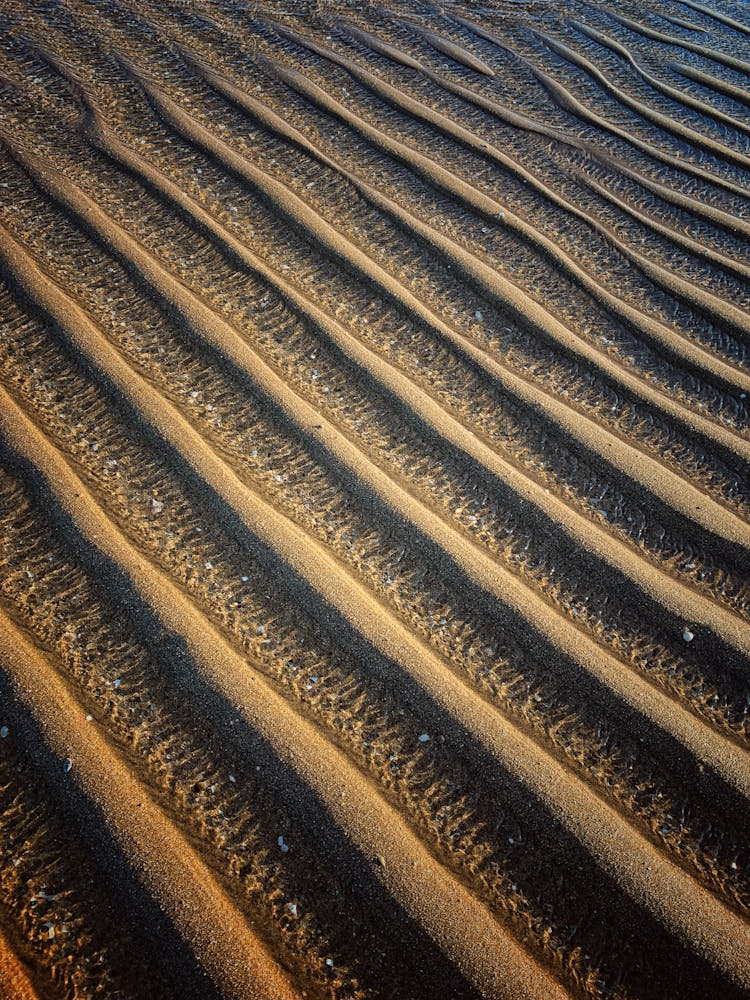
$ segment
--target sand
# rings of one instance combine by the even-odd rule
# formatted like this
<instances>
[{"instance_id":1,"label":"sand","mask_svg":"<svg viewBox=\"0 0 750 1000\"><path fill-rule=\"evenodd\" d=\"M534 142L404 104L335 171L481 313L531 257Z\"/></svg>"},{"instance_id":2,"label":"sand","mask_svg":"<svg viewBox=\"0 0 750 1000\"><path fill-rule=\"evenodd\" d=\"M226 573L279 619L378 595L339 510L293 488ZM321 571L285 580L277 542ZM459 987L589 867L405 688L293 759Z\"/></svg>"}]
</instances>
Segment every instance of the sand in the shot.
<instances>
[{"instance_id":1,"label":"sand","mask_svg":"<svg viewBox=\"0 0 750 1000\"><path fill-rule=\"evenodd\" d=\"M45 0L34 6L6 0L0 16L0 994L12 998L498 998L730 998L750 995L750 627L748 438L750 27L739 4L660 1L642 13L580 3L394 4Z\"/></svg>"}]
</instances>

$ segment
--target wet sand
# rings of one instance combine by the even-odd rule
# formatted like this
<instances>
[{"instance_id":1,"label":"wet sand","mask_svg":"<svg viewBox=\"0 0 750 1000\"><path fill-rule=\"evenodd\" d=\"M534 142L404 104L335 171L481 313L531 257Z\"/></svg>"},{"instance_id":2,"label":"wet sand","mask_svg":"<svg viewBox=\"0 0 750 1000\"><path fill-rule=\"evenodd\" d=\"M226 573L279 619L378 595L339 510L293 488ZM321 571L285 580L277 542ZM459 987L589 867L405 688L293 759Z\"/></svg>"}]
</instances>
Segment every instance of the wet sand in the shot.
<instances>
[{"instance_id":1,"label":"wet sand","mask_svg":"<svg viewBox=\"0 0 750 1000\"><path fill-rule=\"evenodd\" d=\"M16 998L562 998L724 1000L750 993L750 582L748 360L750 337L750 23L739 4L660 2L635 12L580 2L419 5L43 0L34 6L6 0L0 15L0 997Z\"/></svg>"}]
</instances>

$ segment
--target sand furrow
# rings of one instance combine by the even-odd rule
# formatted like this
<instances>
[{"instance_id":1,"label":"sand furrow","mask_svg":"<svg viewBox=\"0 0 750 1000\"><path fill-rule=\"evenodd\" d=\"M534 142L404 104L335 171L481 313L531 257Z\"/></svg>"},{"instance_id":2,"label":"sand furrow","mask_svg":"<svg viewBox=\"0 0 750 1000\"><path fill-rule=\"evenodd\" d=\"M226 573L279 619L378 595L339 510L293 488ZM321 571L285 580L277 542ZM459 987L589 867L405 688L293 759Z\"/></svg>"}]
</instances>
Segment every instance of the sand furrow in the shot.
<instances>
[{"instance_id":1,"label":"sand furrow","mask_svg":"<svg viewBox=\"0 0 750 1000\"><path fill-rule=\"evenodd\" d=\"M438 85L513 127L537 133L567 146L582 150L593 159L624 173L639 184L668 202L720 228L750 236L750 227L745 220L660 183L618 161L599 147L508 108L497 100L491 100L424 67L395 47L382 42L380 38L342 20L338 26L360 43L409 68L416 69ZM513 170L523 170L494 146L446 116L411 97L337 52L297 32L291 32L286 26L276 25L280 33L320 56L343 67L372 92L418 119L424 120L452 138ZM463 18L455 18L469 30L477 30L484 38L484 30ZM540 190L551 198L559 197L559 193L542 185ZM519 175L530 184L534 176L525 171Z\"/></svg>"},{"instance_id":2,"label":"sand furrow","mask_svg":"<svg viewBox=\"0 0 750 1000\"><path fill-rule=\"evenodd\" d=\"M434 663L428 650L418 647L407 631L393 641L385 631L381 614L372 622L368 610L355 616L356 628L418 682L500 766L521 780L594 857L607 875L648 909L655 919L735 986L746 988L747 959L745 949L750 949L750 935L745 924L660 855L611 809L582 785L570 781L564 768L545 754L518 729L502 721L484 701L475 698ZM204 649L210 648L208 673L214 684L220 671L222 691L245 711L248 694L237 692L236 667L230 668L233 655L206 624L197 623L198 636L183 598L163 579L157 583L136 556L126 555L117 532L98 510L94 518L88 493L6 397L2 415L2 432L12 448L43 473L47 490L61 503L96 547L118 562L138 583L137 590L168 624L171 632L177 627L201 669L206 670ZM367 815L372 794L357 786L355 801L339 804L334 814L341 823L341 812L356 813L357 827L364 823L375 842L367 838L367 856L386 858L385 872L392 875L393 847L382 850L381 830L393 831L393 817L384 827L384 816ZM311 735L295 733L294 747L305 746L305 778L328 803L341 780L342 762L323 764ZM459 946L460 966L487 990L488 968L499 958L497 939L488 951L487 931L474 913L462 926L472 928L470 964ZM256 676L242 679L253 695L253 722L281 753L276 727L287 722L288 711L274 703L263 716L263 726L255 714L266 693ZM457 942L440 940L453 933L438 916L439 931L436 935L435 912L420 912L420 919L453 957ZM435 873L421 876L431 896L440 895ZM414 868L414 861L400 844L402 855L397 868ZM453 887L449 913L461 904ZM362 832L347 825L351 835L361 844ZM515 981L509 995L515 997L523 994ZM411 910L415 902L397 896ZM482 949L483 962L477 960L475 948ZM300 767L296 748L291 763ZM316 780L312 780L307 768L315 768ZM539 988L550 990L550 985L539 980ZM488 981L500 982L497 970ZM346 787L352 789L352 781L347 774ZM554 995L533 990L531 995Z\"/></svg>"},{"instance_id":3,"label":"sand furrow","mask_svg":"<svg viewBox=\"0 0 750 1000\"><path fill-rule=\"evenodd\" d=\"M648 342L656 345L667 357L729 389L741 391L750 387L750 379L701 348L675 336L675 332L611 293L550 239L516 215L508 207L487 196L428 158L368 125L295 70L277 62L255 57L273 75L320 107L346 122L376 147L392 155L435 188L445 192L481 217L517 233L586 291L612 315L622 321ZM281 137L293 142L351 182L366 199L398 221L409 232L420 233L421 228L413 215L316 147L297 130L226 78L186 54L201 75L220 93ZM711 319L723 319L732 330L750 338L750 316L710 294L697 291L694 286L650 263L640 255L630 252L628 256L637 261L641 271L692 304L698 302ZM445 258L504 308L519 310L507 290L515 287L455 243L440 236L433 227L427 227L427 245L441 249ZM522 306L518 315L529 316Z\"/></svg>"},{"instance_id":4,"label":"sand furrow","mask_svg":"<svg viewBox=\"0 0 750 1000\"><path fill-rule=\"evenodd\" d=\"M397 621L386 616L385 609L298 529L241 485L191 428L132 371L118 379L118 389L170 448L182 456L240 521L242 528L271 550L302 583L306 591L327 608L415 682L506 769L528 785L623 889L644 901L655 918L719 970L724 970L737 985L745 982L746 956L737 950L736 918L643 840L622 818L581 783L562 780L566 771L445 668L428 649ZM673 734L689 740L692 751L733 784L738 780L746 795L749 787L746 756L706 731L696 738L682 732L685 721L694 733L696 725L673 706L662 706L659 722ZM55 293L29 270L28 258L21 273L13 275L39 305ZM83 315L76 316L74 336L79 350L106 352L96 331L85 331ZM71 302L65 312L52 311L57 325L63 329L76 308ZM558 642L568 644L571 637L566 627L558 627ZM115 357L108 360L107 379L113 382ZM654 701L653 691L637 699L642 712L648 696ZM726 947L729 933L734 947Z\"/></svg>"},{"instance_id":5,"label":"sand furrow","mask_svg":"<svg viewBox=\"0 0 750 1000\"><path fill-rule=\"evenodd\" d=\"M67 209L77 213L86 227L94 227L107 247L116 251L144 282L152 287L158 298L168 302L198 339L208 343L242 372L298 427L303 435L327 445L328 433L315 434L320 415L311 408L300 421L296 408L301 402L235 332L214 314L183 286L173 280L155 260L138 247L132 239L109 219L88 199L60 175L56 175L55 188L48 188L56 198L62 196ZM742 642L734 627L727 630L731 615L718 631L726 632L730 641ZM742 546L746 544L747 532L743 525L738 530L733 540ZM645 457L638 453L635 465L645 466ZM53 173L47 170L44 185L49 185ZM610 443L606 450L611 454L615 450ZM575 425L580 433L582 420ZM353 459L352 467L357 469L357 460ZM557 425L561 422L554 409ZM298 298L296 305L305 305ZM351 345L346 344L347 353Z\"/></svg>"},{"instance_id":6,"label":"sand furrow","mask_svg":"<svg viewBox=\"0 0 750 1000\"><path fill-rule=\"evenodd\" d=\"M456 15L455 20L468 30L483 38L522 63L550 94L557 105L582 121L586 121L608 132L649 157L678 171L742 197L750 196L748 189L713 172L708 171L664 150L607 120L584 106L572 93L534 63L509 46L503 38L475 22ZM501 105L496 104L497 111L505 114L508 120L522 128L530 129L586 151L596 158L609 155L596 143L574 137L564 130L548 125L520 112L510 112ZM495 102L474 95L473 99L477 104L490 110ZM743 220L739 219L734 225L743 227Z\"/></svg>"},{"instance_id":7,"label":"sand furrow","mask_svg":"<svg viewBox=\"0 0 750 1000\"><path fill-rule=\"evenodd\" d=\"M698 83L720 95L745 106L750 106L750 93L744 89L724 80L683 63L672 62L668 64L668 68L672 69L686 78Z\"/></svg>"},{"instance_id":8,"label":"sand furrow","mask_svg":"<svg viewBox=\"0 0 750 1000\"><path fill-rule=\"evenodd\" d=\"M675 37L659 31L633 19L608 9L608 13L614 20L635 33L650 40L681 48L750 77L750 62L744 61L717 49L705 46L688 40Z\"/></svg>"},{"instance_id":9,"label":"sand furrow","mask_svg":"<svg viewBox=\"0 0 750 1000\"><path fill-rule=\"evenodd\" d=\"M495 223L501 218L502 225L526 239L530 245L546 256L611 314L642 336L646 341L656 344L672 359L687 363L730 386L737 381L737 373L705 351L675 339L675 332L614 295L543 233L510 210L506 203L500 204L426 157L369 125L295 70L273 61L268 66L271 72L318 107L331 113L357 131L376 147L393 156L437 189L444 191L480 215ZM630 248L590 215L558 197L534 179L536 188L549 200L575 215L604 236L607 242L634 263L640 271L667 291L700 310L710 319L718 322L743 338L750 338L750 317L730 303L700 289ZM224 77L202 66L201 73L222 93L260 118L264 114L255 101ZM373 187L316 150L314 156L349 178L367 198ZM726 262L732 270L746 271L739 262ZM683 247L688 247L688 242L673 234ZM304 147L313 151L313 145L307 140ZM287 126L290 137L296 131Z\"/></svg>"},{"instance_id":10,"label":"sand furrow","mask_svg":"<svg viewBox=\"0 0 750 1000\"><path fill-rule=\"evenodd\" d=\"M589 449L596 440L595 450L608 462L627 450L613 439L602 442L600 427L587 435L585 421L529 383L523 382L465 337L449 327L398 281L344 237L296 195L233 150L180 108L154 84L140 80L162 117L181 134L210 155L223 167L261 193L283 216L350 269L371 281L408 314L418 317L443 340L448 342L495 380L525 401L533 401L534 407L555 414L555 421L585 443ZM717 504L684 483L678 491L655 486L660 481L664 482L663 467L638 451L636 460L622 465L623 470L706 530L736 544L747 545L747 527ZM741 462L750 457L750 447L743 438L686 410L602 358L602 367L615 370L613 374L634 396L652 402L695 435L704 436ZM525 321L550 332L549 337L565 344L573 335L536 303L525 298L515 307L521 314L526 307ZM34 158L16 148L14 157L24 156L30 166ZM49 188L51 174L49 170L39 178ZM91 202L89 226L99 210Z\"/></svg>"},{"instance_id":11,"label":"sand furrow","mask_svg":"<svg viewBox=\"0 0 750 1000\"><path fill-rule=\"evenodd\" d=\"M730 115L705 102L694 98L689 94L664 82L652 73L624 46L606 34L583 22L573 19L568 22L569 25L622 57L635 71L643 79L659 92L685 107L697 112L703 116L712 118L731 129L750 136L750 126L738 118Z\"/></svg>"},{"instance_id":12,"label":"sand furrow","mask_svg":"<svg viewBox=\"0 0 750 1000\"><path fill-rule=\"evenodd\" d=\"M544 32L535 32L535 36L554 52L570 63L582 69L601 86L604 91L611 95L620 103L636 112L640 117L654 124L664 131L673 135L694 148L701 149L715 157L747 171L750 167L750 159L738 151L678 122L648 105L631 97L622 87L612 81L586 58L566 44Z\"/></svg>"},{"instance_id":13,"label":"sand furrow","mask_svg":"<svg viewBox=\"0 0 750 1000\"><path fill-rule=\"evenodd\" d=\"M87 129L97 146L143 180L168 202L180 210L234 262L263 278L303 317L341 351L343 356L372 378L375 385L393 397L416 422L477 463L512 492L517 499L533 503L552 524L562 527L572 540L620 572L667 611L681 619L693 620L724 638L731 635L736 623L734 616L723 614L691 588L684 587L646 562L624 544L604 531L597 531L591 523L515 468L451 415L407 376L354 337L332 317L317 307L287 280L266 265L199 205L136 153L125 147L101 121L93 119ZM335 462L348 466L356 476L362 460L343 442L334 452ZM295 427L302 436L307 432L308 424L302 421ZM377 487L384 497L391 493L388 488Z\"/></svg>"},{"instance_id":14,"label":"sand furrow","mask_svg":"<svg viewBox=\"0 0 750 1000\"><path fill-rule=\"evenodd\" d=\"M253 727L258 730L290 768L315 790L334 820L341 825L367 858L396 900L418 921L484 995L515 998L566 996L565 991L524 954L486 909L428 855L398 816L349 765L340 753L296 713L232 650L212 626L168 579L135 553L64 462L6 395L0 413L0 428L8 445L42 475L47 489L93 546L118 566L170 634L179 634L202 677L219 690Z\"/></svg>"},{"instance_id":15,"label":"sand furrow","mask_svg":"<svg viewBox=\"0 0 750 1000\"><path fill-rule=\"evenodd\" d=\"M665 815L659 831L655 830L653 807L645 816L641 803L632 795L633 777L649 773L652 765L648 759L653 755L654 760L669 761L668 769L671 773L667 785L680 789L691 788L690 799L695 805L699 800L707 802L703 809L711 816L718 805L720 788L706 775L701 774L701 765L689 758L685 758L681 749L660 730L650 730L645 718L626 708L622 703L618 704L612 697L607 698L602 690L590 685L586 686L586 702L581 703L581 691L577 690L580 679L573 673L572 678L570 665L562 659L557 659L554 674L555 694L547 689L544 698L540 697L539 707L542 711L542 715L536 712L535 727L537 737L541 736L543 742L551 741L555 750L571 760L574 769L578 770L580 756L576 748L580 748L580 738L577 733L567 742L560 733L559 722L568 715L566 726L570 724L570 719L578 717L577 713L583 710L589 722L585 723L591 732L591 741L596 744L601 728L602 712L610 725L617 719L617 731L622 734L629 734L630 750L623 748L622 752L632 757L635 775L619 766L613 786L611 778L603 782L598 767L593 768L600 788L608 798L612 788L616 789L615 800L629 811L633 809L640 821L647 820L647 834L657 834L657 840L663 843L663 837L659 835L670 831L672 825L669 816ZM370 587L382 595L382 599L393 604L396 611L410 628L437 645L438 652L445 656L456 656L459 651L455 649L447 649L440 641L440 626L437 634L426 633L422 621L430 619L445 601L451 606L451 618L468 621L475 621L476 614L467 608L458 590L448 591L433 571L425 578L426 563L417 571L422 584L415 589L407 586L407 593L402 592L406 605L392 589L384 591L382 585L386 568L389 575L400 576L404 571L409 577L414 570L408 568L408 564L414 565L414 555L408 556L404 564L402 559L407 549L411 552L420 539L413 534L396 529L395 525L385 534L382 529L378 532L379 562L382 557L386 560L383 576L371 572L371 545L352 562L351 538L363 534L372 537L369 527L373 513L370 509L371 494L367 491L357 490L357 481L354 476L351 483L340 483L336 487L332 482L326 487L321 481L321 475L316 473L316 459L320 461L320 456L303 458L304 466L300 469L299 460L290 449L290 441L284 439L265 422L263 431L256 420L251 425L253 432L249 439L266 440L270 453L285 455L284 468L292 472L299 484L303 475L306 487L312 490L312 495L319 493L330 496L331 489L337 489L342 499L338 505L338 512L329 506L326 520L333 534L327 528L321 539L325 544L332 546L341 561L352 566L356 574L366 581ZM252 400L242 392L237 384L228 385L224 390L206 385L201 370L188 360L187 368L208 393L209 397L222 405L213 408L213 414L196 414L188 398L183 400L187 409L195 414L195 422L205 431L222 454L230 456L234 468L242 470L252 483L258 486L263 494L267 495L266 482L257 483L257 472L253 467L255 463L245 461L244 450L233 441L233 429L239 431L240 440L248 440L246 433L229 418L229 426L217 437L218 421L222 425L231 412L237 409L244 411L253 406ZM113 452L122 454L125 444L121 440L119 448L112 449L111 442L106 451L99 449L95 455L80 444L81 427L77 427L77 433L71 434L67 427L67 419L60 427L55 418L55 405L50 410L50 398L42 400L41 396L47 393L36 390L29 393L30 387L25 376L15 370L12 364L5 366L6 376L12 384L18 386L25 405L33 407L39 411L39 418L46 430L60 446L86 469L96 487L102 478L111 485L111 464L107 457ZM118 502L112 516L126 524L130 521L130 497L140 495L144 487L151 494L160 495L168 507L185 505L178 498L184 495L186 484L170 488L166 483L157 484L146 470L161 464L158 442L156 452L144 442L140 444L141 449L151 453L151 460L145 459L145 483L142 478L123 494L122 485L114 496L107 488L102 499L106 503L118 495ZM88 400L88 422L96 437L102 435L107 438L114 433L116 438L118 424L122 419L113 408L102 400L95 410L91 408L91 387L87 389L85 380L70 374L65 377L61 370L57 377L68 385L68 391L78 398ZM54 341L43 349L37 336L27 350L24 346L25 335L9 349L16 352L19 359L24 358L26 363L19 367L25 369L33 365L35 357L45 358L48 364L54 357ZM222 530L221 539L217 538L213 548L197 559L198 567L203 567L206 558L225 563L229 552L236 549L235 543ZM290 509L287 505L291 495L284 489L285 496L281 500L281 507L298 523L315 536L321 538L319 518L314 518L311 523L308 515L301 513L299 507ZM237 551L234 570L226 581L229 591L226 595L231 608L237 606L232 592L237 581L245 570L243 556ZM515 718L519 718L519 708L522 724L530 720L522 699L513 698L509 704L502 696L499 700L503 708ZM703 703L703 699L693 686L694 682L688 673L687 679L689 686L685 689L676 691L694 708ZM483 681L486 664L480 661L476 668L462 659L462 665L468 670L473 682L486 692L486 685ZM176 576L188 587L195 585L191 574L186 577L184 573L184 564L167 556L166 570L176 572ZM573 584L574 590L568 599L574 606L581 604L581 592L588 593L588 582L579 576L578 582ZM205 507L205 499L200 499L194 515L183 509L183 518L200 525L204 532L207 524L198 512ZM172 395L169 378L160 377L157 370L151 369L146 372L149 379L161 387L168 396ZM518 530L535 552L546 548L544 539L529 537L519 525ZM162 330L151 340L152 348L158 351L170 340L166 330ZM525 664L525 671L538 671L533 659L540 654L534 649L527 655L520 654ZM484 632L484 641L493 644L485 651L491 654L498 634L495 626ZM179 360L172 355L177 345L170 345L170 371L179 378L180 366ZM676 850L677 856L682 858L683 848L674 836L669 836L667 845L670 850ZM681 676L685 668L679 662L681 657L667 654L667 662L672 664L671 670L677 668ZM699 866L701 877L708 875L709 885L721 887L721 883L711 872L707 872ZM728 810L722 806L722 811L735 817L743 808L741 802L737 801ZM389 513L376 510L376 521L382 524L387 520L392 520ZM663 671L659 676L669 689L676 690L667 673ZM161 544L154 551L152 543L149 548L161 566L162 560ZM204 598L211 607L216 604L211 590L203 591ZM404 446L412 454L425 448L424 443ZM412 602L416 599L422 614L415 615L409 612ZM652 664L639 659L640 668L652 674ZM364 501L367 509L359 512L365 519L358 521L356 511ZM271 494L278 503L279 487L272 485ZM190 538L181 534L182 544L192 549ZM718 723L726 732L726 719L719 718L710 720ZM133 461L137 448L134 444L129 450L129 461ZM678 801L685 799L685 792L678 790L669 794L677 794ZM220 612L219 619L220 626L226 623L226 614ZM210 356L202 363L210 367L215 361ZM172 537L175 526L167 529L167 540ZM565 685L564 679L566 675L570 678L572 689ZM513 623L500 623L501 629L511 628ZM285 476L270 477L272 482L283 480ZM616 628L627 627L625 622L619 623L616 618ZM563 603L562 610L570 615L570 608ZM432 553L425 552L426 561L432 560ZM548 717L550 712L557 717L556 723ZM229 616L237 624L235 615L230 609ZM699 656L694 665L698 670L701 661ZM321 401L323 409L327 409L324 395ZM724 861L724 867L729 866L731 856ZM319 675L323 670L313 670L311 674ZM548 572L557 572L553 564ZM640 747L634 743L634 737L640 741ZM727 872L730 883L734 881L731 874ZM600 762L608 769L606 759ZM11 304L7 302L7 311L11 311ZM177 543L168 541L168 548ZM643 759L646 746L650 749ZM73 422L75 426L76 416L73 412ZM494 611L490 609L487 614L494 615ZM515 564L510 562L511 569L515 569ZM599 707L598 712L594 705L594 700ZM114 332L114 339L118 340L118 335ZM542 667L543 674L548 672ZM606 573L602 577L606 582ZM664 771L664 764L659 768ZM703 792L708 794L707 800ZM157 520L163 520L164 515Z\"/></svg>"},{"instance_id":16,"label":"sand furrow","mask_svg":"<svg viewBox=\"0 0 750 1000\"><path fill-rule=\"evenodd\" d=\"M457 572L464 574L483 592L491 594L526 619L533 631L540 632L574 661L682 741L694 751L708 740L701 754L709 753L711 761L737 788L750 788L750 781L742 776L743 758L734 753L727 756L721 740L708 750L714 737L690 735L694 725L686 714L682 722L672 720L675 711L666 699L635 675L622 676L592 641L570 630L564 619L473 544L435 516L376 467L314 409L292 392L243 342L237 343L236 334L166 273L131 242L126 251L132 267L137 267L141 279L150 282L201 338L207 336L247 372L261 390L303 434L321 443L336 463L348 468L356 479L364 480L381 502L445 555ZM85 350L92 363L102 366L108 381L121 372L117 383L126 390L134 374L111 349L101 343L96 331L79 310L69 335L76 343L85 338ZM27 257L24 276L15 268L10 272L18 284L46 309L52 308L57 324L72 307ZM188 463L223 496L239 498L247 493L232 472L206 453L204 444L194 435L196 455L202 456L200 471L191 458ZM746 655L750 644L747 627L740 619L704 602L705 612L723 641L731 643ZM166 427L167 411L153 393L149 421L156 429ZM170 441L180 454L187 430L179 431L180 418L175 413ZM110 222L107 237L110 246L117 240L123 248L129 239ZM263 520L259 508L252 503L243 516L251 518L243 523L249 526ZM233 500L233 509L240 512L245 508L242 500ZM94 208L88 210L88 224L94 223ZM144 397L135 405L143 413ZM227 494L224 486L232 484ZM308 577L315 580L315 570Z\"/></svg>"},{"instance_id":17,"label":"sand furrow","mask_svg":"<svg viewBox=\"0 0 750 1000\"><path fill-rule=\"evenodd\" d=\"M705 171L642 140L591 112L568 91L534 64L509 47L501 37L478 24L461 17L456 17L458 23L524 63L530 71L556 98L562 107L581 119L590 121L655 159L668 165L678 171L683 171L711 184L742 195L748 192L714 173ZM515 123L521 127L530 129L586 151L595 159L611 160L612 154L607 152L594 142L578 139L562 130L545 124L529 116L514 111ZM675 194L685 205L694 204L696 212L706 212L708 218L733 220L733 227L744 231L746 224L742 218L736 218L704 205L696 199ZM640 171L631 171L636 178L650 179ZM488 111L493 103L480 99ZM497 105L501 114L504 106Z\"/></svg>"},{"instance_id":18,"label":"sand furrow","mask_svg":"<svg viewBox=\"0 0 750 1000\"><path fill-rule=\"evenodd\" d=\"M687 160L637 136L634 132L620 126L589 108L566 87L530 59L524 56L516 49L511 48L496 36L492 36L493 43L518 60L550 95L553 101L560 109L618 139L654 160L689 176L742 198L750 198L750 188L740 183L698 166ZM483 37L489 37L490 33L482 31Z\"/></svg>"},{"instance_id":19,"label":"sand furrow","mask_svg":"<svg viewBox=\"0 0 750 1000\"><path fill-rule=\"evenodd\" d=\"M0 54L0 994L30 1000L263 998L561 1000L736 1000L750 994L750 755L749 408L750 285L746 18L710 0L639 14L569 1L428 9L408 0L384 8L357 2L163 5L159 0L4 0Z\"/></svg>"},{"instance_id":20,"label":"sand furrow","mask_svg":"<svg viewBox=\"0 0 750 1000\"><path fill-rule=\"evenodd\" d=\"M663 237L679 249L745 281L750 280L750 267L742 261L717 252L682 232L662 223L657 219L639 210L615 194L592 177L584 169L576 170L572 168L571 172L606 201L654 233ZM664 269L655 267L651 259L623 244L595 219L582 212L578 216L586 220L621 252L637 263L650 278L665 288L669 287L659 273ZM678 296L702 311L703 293L699 286L684 280L669 270L669 280ZM733 312L735 307L726 301L723 306ZM716 312L720 315L723 309Z\"/></svg>"},{"instance_id":21,"label":"sand furrow","mask_svg":"<svg viewBox=\"0 0 750 1000\"><path fill-rule=\"evenodd\" d=\"M412 117L427 122L439 131L481 155L498 163L541 195L543 199L580 219L603 236L609 244L634 263L654 282L698 309L729 323L735 331L743 332L747 326L747 316L728 302L706 294L696 286L683 280L672 271L659 266L624 243L611 228L605 226L590 213L568 200L558 191L551 188L517 161L479 136L443 115L408 97L398 90L330 50L315 46L321 54L352 72L363 85ZM750 277L750 270L742 262L718 253L677 231L667 228L643 213L638 213L638 220L657 234L665 236L676 245L720 268L744 278ZM731 229L739 222L735 218L711 215L711 221ZM598 192L607 200L633 215L633 210L627 208L602 187L597 185ZM349 115L346 123L359 130L370 129L359 116ZM342 28L350 31L353 37L363 36L368 41L372 36L343 23ZM398 51L387 45L385 51L399 61ZM328 105L334 114L337 103L326 95ZM580 177L595 186L587 174L579 173Z\"/></svg>"},{"instance_id":22,"label":"sand furrow","mask_svg":"<svg viewBox=\"0 0 750 1000\"><path fill-rule=\"evenodd\" d=\"M747 25L714 8L709 7L694 0L680 0L684 5L704 15L745 35L750 35L750 26Z\"/></svg>"},{"instance_id":23,"label":"sand furrow","mask_svg":"<svg viewBox=\"0 0 750 1000\"><path fill-rule=\"evenodd\" d=\"M0 614L0 662L21 700L43 725L46 740L61 762L73 761L72 778L102 811L113 836L133 867L195 950L199 960L227 997L266 1000L291 1000L297 995L283 973L222 891L203 862L179 833L95 727L86 724L85 712L52 667L1 611ZM17 418L8 402L2 416L3 433L10 439L9 423Z\"/></svg>"}]
</instances>

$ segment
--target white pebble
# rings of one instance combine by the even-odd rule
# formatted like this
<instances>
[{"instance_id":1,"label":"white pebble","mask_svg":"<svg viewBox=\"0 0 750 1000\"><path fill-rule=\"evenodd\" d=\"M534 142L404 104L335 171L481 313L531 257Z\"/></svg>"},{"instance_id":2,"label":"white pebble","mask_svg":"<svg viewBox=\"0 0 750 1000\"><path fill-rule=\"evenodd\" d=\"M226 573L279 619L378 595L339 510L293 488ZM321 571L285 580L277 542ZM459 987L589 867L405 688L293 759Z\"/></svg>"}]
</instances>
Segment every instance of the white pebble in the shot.
<instances>
[{"instance_id":1,"label":"white pebble","mask_svg":"<svg viewBox=\"0 0 750 1000\"><path fill-rule=\"evenodd\" d=\"M325 960L325 964L330 968L334 968L334 963L332 959L329 958Z\"/></svg>"},{"instance_id":2,"label":"white pebble","mask_svg":"<svg viewBox=\"0 0 750 1000\"><path fill-rule=\"evenodd\" d=\"M232 783L236 783L236 776L232 774L230 774L229 777L229 781Z\"/></svg>"},{"instance_id":3,"label":"white pebble","mask_svg":"<svg viewBox=\"0 0 750 1000\"><path fill-rule=\"evenodd\" d=\"M284 841L283 835L280 835L277 839L277 843L282 852L285 853L289 851L289 847Z\"/></svg>"},{"instance_id":4,"label":"white pebble","mask_svg":"<svg viewBox=\"0 0 750 1000\"><path fill-rule=\"evenodd\" d=\"M692 641L694 637L694 633L689 629L685 628L682 634L683 640L688 643Z\"/></svg>"},{"instance_id":5,"label":"white pebble","mask_svg":"<svg viewBox=\"0 0 750 1000\"><path fill-rule=\"evenodd\" d=\"M296 903L288 903L288 909L291 915L296 918L298 915L298 909Z\"/></svg>"},{"instance_id":6,"label":"white pebble","mask_svg":"<svg viewBox=\"0 0 750 1000\"><path fill-rule=\"evenodd\" d=\"M420 742L424 743L429 741L430 740L430 736L426 733L422 733L418 738Z\"/></svg>"},{"instance_id":7,"label":"white pebble","mask_svg":"<svg viewBox=\"0 0 750 1000\"><path fill-rule=\"evenodd\" d=\"M63 771L68 774L72 768L72 762L70 758L66 758L63 762Z\"/></svg>"},{"instance_id":8,"label":"white pebble","mask_svg":"<svg viewBox=\"0 0 750 1000\"><path fill-rule=\"evenodd\" d=\"M0 738L5 739L9 734L9 728L7 725L3 725L0 729Z\"/></svg>"}]
</instances>

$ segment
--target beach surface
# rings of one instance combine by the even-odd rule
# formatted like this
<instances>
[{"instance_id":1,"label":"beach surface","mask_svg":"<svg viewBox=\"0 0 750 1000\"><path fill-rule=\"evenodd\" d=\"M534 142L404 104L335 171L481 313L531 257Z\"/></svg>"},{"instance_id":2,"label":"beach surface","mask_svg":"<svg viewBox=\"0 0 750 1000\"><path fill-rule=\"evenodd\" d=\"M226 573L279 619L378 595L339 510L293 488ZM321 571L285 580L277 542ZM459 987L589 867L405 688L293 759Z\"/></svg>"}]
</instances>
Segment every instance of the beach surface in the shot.
<instances>
[{"instance_id":1,"label":"beach surface","mask_svg":"<svg viewBox=\"0 0 750 1000\"><path fill-rule=\"evenodd\" d=\"M461 4L196 0L0 0L0 998L11 1000L292 1000L558 1000L738 1000L750 994L750 13L742 2L657 0L644 6L564 0L467 0Z\"/></svg>"}]
</instances>

